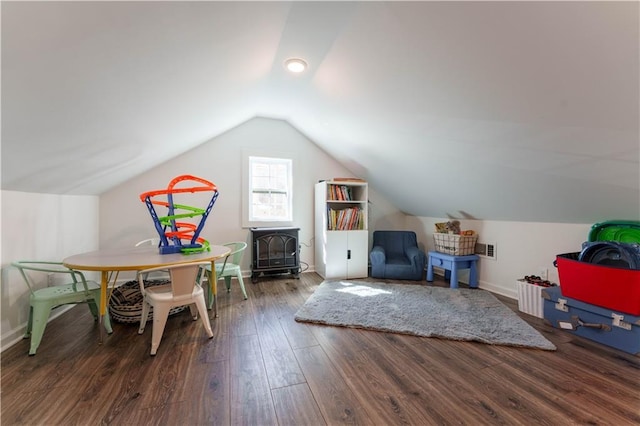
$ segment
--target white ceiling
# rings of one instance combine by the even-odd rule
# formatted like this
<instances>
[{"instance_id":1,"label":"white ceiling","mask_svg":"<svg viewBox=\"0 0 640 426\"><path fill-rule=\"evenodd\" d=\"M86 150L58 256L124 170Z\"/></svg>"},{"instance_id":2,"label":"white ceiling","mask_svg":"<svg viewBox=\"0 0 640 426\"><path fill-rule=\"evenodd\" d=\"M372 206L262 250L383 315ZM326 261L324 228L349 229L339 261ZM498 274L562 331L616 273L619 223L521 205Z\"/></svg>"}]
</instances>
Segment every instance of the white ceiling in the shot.
<instances>
[{"instance_id":1,"label":"white ceiling","mask_svg":"<svg viewBox=\"0 0 640 426\"><path fill-rule=\"evenodd\" d=\"M408 214L424 216L548 222L591 223L607 219L640 219L639 115L640 81L639 2L61 2L2 2L2 189L63 194L98 194L257 115L286 120ZM287 75L281 64L291 56L305 57L311 68L302 76Z\"/></svg>"}]
</instances>

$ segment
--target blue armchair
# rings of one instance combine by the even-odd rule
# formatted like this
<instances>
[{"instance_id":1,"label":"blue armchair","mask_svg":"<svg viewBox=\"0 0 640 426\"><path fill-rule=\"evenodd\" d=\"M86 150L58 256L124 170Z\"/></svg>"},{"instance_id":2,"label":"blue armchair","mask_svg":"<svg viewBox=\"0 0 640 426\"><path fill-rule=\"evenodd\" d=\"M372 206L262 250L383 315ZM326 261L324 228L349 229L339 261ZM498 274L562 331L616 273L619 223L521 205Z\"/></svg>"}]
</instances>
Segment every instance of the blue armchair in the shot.
<instances>
[{"instance_id":1,"label":"blue armchair","mask_svg":"<svg viewBox=\"0 0 640 426\"><path fill-rule=\"evenodd\" d=\"M371 268L371 276L375 278L413 280L422 280L426 261L426 257L424 252L418 248L416 234L411 231L374 231L373 236L373 246L370 254Z\"/></svg>"}]
</instances>

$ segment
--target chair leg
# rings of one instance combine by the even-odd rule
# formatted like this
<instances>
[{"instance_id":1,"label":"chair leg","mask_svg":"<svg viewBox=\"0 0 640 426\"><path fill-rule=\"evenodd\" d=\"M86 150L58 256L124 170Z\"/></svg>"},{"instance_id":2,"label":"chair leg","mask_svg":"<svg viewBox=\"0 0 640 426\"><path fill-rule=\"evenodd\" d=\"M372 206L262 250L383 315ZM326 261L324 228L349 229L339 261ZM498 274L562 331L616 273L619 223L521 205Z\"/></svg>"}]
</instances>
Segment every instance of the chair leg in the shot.
<instances>
[{"instance_id":1,"label":"chair leg","mask_svg":"<svg viewBox=\"0 0 640 426\"><path fill-rule=\"evenodd\" d=\"M196 307L200 314L201 320L202 318L203 325L209 337L212 338L213 334L209 318L207 314L207 310L205 302L204 297L196 299Z\"/></svg>"},{"instance_id":2,"label":"chair leg","mask_svg":"<svg viewBox=\"0 0 640 426\"><path fill-rule=\"evenodd\" d=\"M29 309L29 313L27 326L25 334L23 337L25 339L30 338L31 336L33 324L33 306L30 305Z\"/></svg>"},{"instance_id":3,"label":"chair leg","mask_svg":"<svg viewBox=\"0 0 640 426\"><path fill-rule=\"evenodd\" d=\"M247 300L248 299L242 275L242 273L239 269L238 271L237 275L237 279L241 288L245 300Z\"/></svg>"},{"instance_id":4,"label":"chair leg","mask_svg":"<svg viewBox=\"0 0 640 426\"><path fill-rule=\"evenodd\" d=\"M108 334L112 334L113 332L112 326L110 318L109 310L107 308L103 321L103 325L105 329Z\"/></svg>"},{"instance_id":5,"label":"chair leg","mask_svg":"<svg viewBox=\"0 0 640 426\"><path fill-rule=\"evenodd\" d=\"M99 317L99 309L97 305L99 298L98 299L94 298L93 300L89 300L87 303L88 307L91 312L93 317L94 317L94 321L98 321ZM95 291L94 294L95 296ZM99 291L98 294L99 296Z\"/></svg>"},{"instance_id":6,"label":"chair leg","mask_svg":"<svg viewBox=\"0 0 640 426\"><path fill-rule=\"evenodd\" d=\"M195 304L190 304L189 307L190 312L193 319L195 322L198 318L198 310Z\"/></svg>"},{"instance_id":7,"label":"chair leg","mask_svg":"<svg viewBox=\"0 0 640 426\"><path fill-rule=\"evenodd\" d=\"M32 306L32 325L30 347L29 355L35 355L41 341L51 310L53 306L48 303L37 303Z\"/></svg>"},{"instance_id":8,"label":"chair leg","mask_svg":"<svg viewBox=\"0 0 640 426\"><path fill-rule=\"evenodd\" d=\"M211 310L213 306L214 296L211 290L210 286L208 286L207 293L207 305L209 310Z\"/></svg>"},{"instance_id":9,"label":"chair leg","mask_svg":"<svg viewBox=\"0 0 640 426\"><path fill-rule=\"evenodd\" d=\"M162 304L154 306L153 324L152 337L151 350L150 354L155 355L159 346L167 320L170 309L169 305Z\"/></svg>"},{"instance_id":10,"label":"chair leg","mask_svg":"<svg viewBox=\"0 0 640 426\"><path fill-rule=\"evenodd\" d=\"M150 309L150 307L146 300L143 300L142 305L140 324L138 332L138 334L143 334L148 320L148 316Z\"/></svg>"},{"instance_id":11,"label":"chair leg","mask_svg":"<svg viewBox=\"0 0 640 426\"><path fill-rule=\"evenodd\" d=\"M225 276L224 279L227 290L227 292L230 292L231 286L231 276Z\"/></svg>"},{"instance_id":12,"label":"chair leg","mask_svg":"<svg viewBox=\"0 0 640 426\"><path fill-rule=\"evenodd\" d=\"M100 293L100 289L92 291L93 300L88 301L89 308L91 311L96 321L99 320L99 315L100 315L99 311L100 299L101 294ZM103 325L108 334L110 334L113 332L109 313L109 308L107 304L107 309L105 313L105 317L103 319Z\"/></svg>"}]
</instances>

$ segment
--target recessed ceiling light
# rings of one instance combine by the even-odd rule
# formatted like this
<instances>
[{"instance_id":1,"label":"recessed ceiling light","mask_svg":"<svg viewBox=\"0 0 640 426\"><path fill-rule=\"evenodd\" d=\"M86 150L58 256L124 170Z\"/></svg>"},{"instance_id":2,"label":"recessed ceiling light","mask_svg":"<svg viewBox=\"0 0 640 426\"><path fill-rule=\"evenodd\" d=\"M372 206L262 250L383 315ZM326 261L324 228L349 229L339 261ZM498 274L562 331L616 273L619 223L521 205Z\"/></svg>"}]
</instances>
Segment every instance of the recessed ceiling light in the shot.
<instances>
[{"instance_id":1,"label":"recessed ceiling light","mask_svg":"<svg viewBox=\"0 0 640 426\"><path fill-rule=\"evenodd\" d=\"M300 73L304 71L307 67L307 63L303 60L298 58L290 58L292 59L287 59L285 62L285 67L291 72L296 73Z\"/></svg>"}]
</instances>

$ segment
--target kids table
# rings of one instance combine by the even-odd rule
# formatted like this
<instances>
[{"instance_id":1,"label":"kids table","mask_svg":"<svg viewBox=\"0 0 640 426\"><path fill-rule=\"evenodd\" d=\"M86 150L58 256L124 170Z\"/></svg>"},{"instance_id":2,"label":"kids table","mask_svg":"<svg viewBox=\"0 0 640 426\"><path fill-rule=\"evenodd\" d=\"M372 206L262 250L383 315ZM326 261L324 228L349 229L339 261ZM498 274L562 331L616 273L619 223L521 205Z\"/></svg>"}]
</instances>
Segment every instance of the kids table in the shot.
<instances>
[{"instance_id":1,"label":"kids table","mask_svg":"<svg viewBox=\"0 0 640 426\"><path fill-rule=\"evenodd\" d=\"M149 246L131 247L119 249L107 249L79 254L63 259L63 263L67 268L88 271L101 271L101 293L99 322L100 326L100 343L102 343L104 330L103 323L109 296L108 291L111 281L113 287L117 278L117 272L124 271L135 271L154 267L201 261L210 261L212 265L209 280L210 290L214 298L214 315L217 316L217 291L214 261L224 257L230 253L230 248L223 246L211 245L210 250L186 255L181 253L169 254L159 254L158 248ZM109 274L115 272L114 277Z\"/></svg>"}]
</instances>

